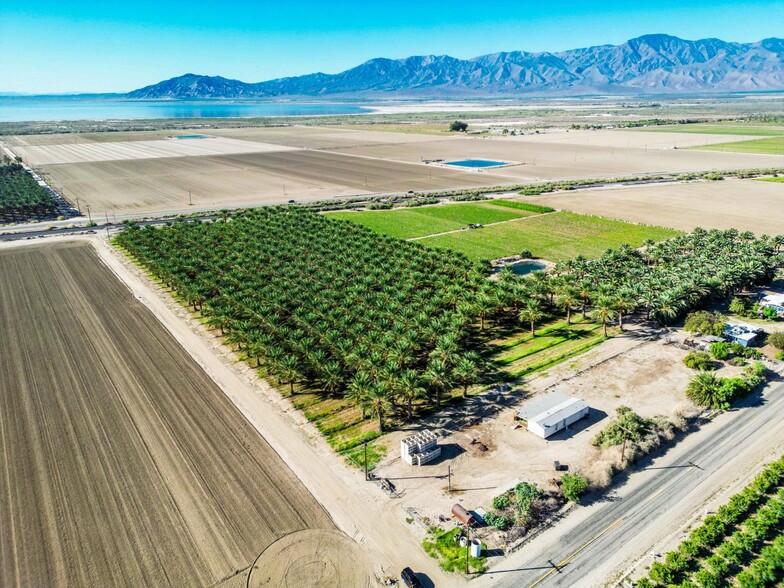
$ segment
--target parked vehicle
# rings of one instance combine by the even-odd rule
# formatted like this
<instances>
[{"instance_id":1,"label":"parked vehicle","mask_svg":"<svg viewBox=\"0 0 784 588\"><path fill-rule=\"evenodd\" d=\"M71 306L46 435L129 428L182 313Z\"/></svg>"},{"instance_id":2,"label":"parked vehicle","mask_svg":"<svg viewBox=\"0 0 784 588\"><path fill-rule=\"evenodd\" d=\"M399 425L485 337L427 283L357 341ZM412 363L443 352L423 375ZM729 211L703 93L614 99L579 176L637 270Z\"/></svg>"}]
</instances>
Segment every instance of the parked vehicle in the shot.
<instances>
[{"instance_id":1,"label":"parked vehicle","mask_svg":"<svg viewBox=\"0 0 784 588\"><path fill-rule=\"evenodd\" d=\"M406 586L410 588L423 588L423 585L421 581L413 571L411 568L407 567L402 570L401 574L401 578Z\"/></svg>"}]
</instances>

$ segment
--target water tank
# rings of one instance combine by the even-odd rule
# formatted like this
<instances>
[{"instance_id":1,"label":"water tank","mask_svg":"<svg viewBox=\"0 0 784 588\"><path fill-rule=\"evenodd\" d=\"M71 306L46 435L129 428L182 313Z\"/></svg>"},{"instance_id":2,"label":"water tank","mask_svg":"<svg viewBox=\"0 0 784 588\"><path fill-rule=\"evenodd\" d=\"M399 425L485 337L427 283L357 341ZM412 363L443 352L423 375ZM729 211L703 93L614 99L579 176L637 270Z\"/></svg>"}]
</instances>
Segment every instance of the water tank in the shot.
<instances>
[{"instance_id":1,"label":"water tank","mask_svg":"<svg viewBox=\"0 0 784 588\"><path fill-rule=\"evenodd\" d=\"M482 548L482 542L478 539L472 539L470 547L470 556L477 558L481 556Z\"/></svg>"}]
</instances>

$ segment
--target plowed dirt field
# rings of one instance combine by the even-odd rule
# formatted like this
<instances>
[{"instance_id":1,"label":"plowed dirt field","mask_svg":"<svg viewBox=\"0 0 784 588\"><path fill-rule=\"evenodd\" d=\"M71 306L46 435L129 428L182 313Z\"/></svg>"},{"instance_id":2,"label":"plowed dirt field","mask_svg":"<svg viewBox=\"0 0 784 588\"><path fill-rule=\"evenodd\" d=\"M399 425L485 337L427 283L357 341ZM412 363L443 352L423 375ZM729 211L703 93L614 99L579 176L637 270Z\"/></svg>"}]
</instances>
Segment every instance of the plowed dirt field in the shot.
<instances>
[{"instance_id":1,"label":"plowed dirt field","mask_svg":"<svg viewBox=\"0 0 784 588\"><path fill-rule=\"evenodd\" d=\"M103 264L92 247L83 243L61 243L0 251L0 573L0 586L172 586L245 585L249 567L268 547L291 533L338 533L327 513L216 385L149 312ZM327 568L339 570L359 561L347 546L336 544L317 555ZM276 576L278 569L260 570L258 564L253 577ZM267 565L289 567L297 562L274 561Z\"/></svg>"}]
</instances>

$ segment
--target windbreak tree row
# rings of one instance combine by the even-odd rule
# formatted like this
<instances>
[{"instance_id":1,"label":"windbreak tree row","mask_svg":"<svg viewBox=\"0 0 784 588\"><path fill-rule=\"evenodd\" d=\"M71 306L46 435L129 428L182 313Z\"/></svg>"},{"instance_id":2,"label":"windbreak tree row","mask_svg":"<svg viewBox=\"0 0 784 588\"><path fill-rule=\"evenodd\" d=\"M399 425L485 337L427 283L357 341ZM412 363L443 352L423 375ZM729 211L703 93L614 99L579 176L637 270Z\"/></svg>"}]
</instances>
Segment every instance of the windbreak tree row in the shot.
<instances>
[{"instance_id":1,"label":"windbreak tree row","mask_svg":"<svg viewBox=\"0 0 784 588\"><path fill-rule=\"evenodd\" d=\"M10 222L51 215L55 212L57 205L51 194L41 187L29 173L19 164L0 165L0 222Z\"/></svg>"},{"instance_id":2,"label":"windbreak tree row","mask_svg":"<svg viewBox=\"0 0 784 588\"><path fill-rule=\"evenodd\" d=\"M299 381L333 395L346 395L382 421L394 398L410 411L412 403L423 398L438 405L444 392L477 373L476 359L464 351L464 341L475 319L473 300L477 289L486 281L482 270L463 256L380 235L346 221L338 221L292 207L261 209L234 214L213 222L177 222L165 228L139 228L131 225L116 238L118 243L197 311L234 346L292 388Z\"/></svg>"}]
</instances>

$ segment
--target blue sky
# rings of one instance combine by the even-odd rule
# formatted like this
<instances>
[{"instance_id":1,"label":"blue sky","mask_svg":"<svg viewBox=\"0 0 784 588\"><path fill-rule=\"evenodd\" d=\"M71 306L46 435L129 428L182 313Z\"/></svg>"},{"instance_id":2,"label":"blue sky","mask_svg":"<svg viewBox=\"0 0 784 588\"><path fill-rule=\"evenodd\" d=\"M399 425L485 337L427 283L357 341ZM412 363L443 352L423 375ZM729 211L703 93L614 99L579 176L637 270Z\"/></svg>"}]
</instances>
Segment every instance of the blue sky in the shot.
<instances>
[{"instance_id":1,"label":"blue sky","mask_svg":"<svg viewBox=\"0 0 784 588\"><path fill-rule=\"evenodd\" d=\"M461 58L507 50L554 51L608 43L616 44L645 33L667 33L689 39L714 37L742 43L784 34L784 1L679 0L603 2L500 0L495 2L435 1L360 2L343 0L299 1L179 1L164 0L108 1L65 0L47 1L5 2L0 12L0 92L55 93L81 91L122 92L188 72L223 76L251 82L321 71L334 74L376 56L399 57L423 54L447 54Z\"/></svg>"}]
</instances>

